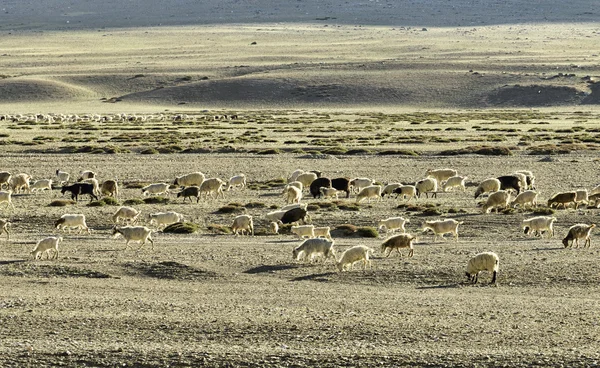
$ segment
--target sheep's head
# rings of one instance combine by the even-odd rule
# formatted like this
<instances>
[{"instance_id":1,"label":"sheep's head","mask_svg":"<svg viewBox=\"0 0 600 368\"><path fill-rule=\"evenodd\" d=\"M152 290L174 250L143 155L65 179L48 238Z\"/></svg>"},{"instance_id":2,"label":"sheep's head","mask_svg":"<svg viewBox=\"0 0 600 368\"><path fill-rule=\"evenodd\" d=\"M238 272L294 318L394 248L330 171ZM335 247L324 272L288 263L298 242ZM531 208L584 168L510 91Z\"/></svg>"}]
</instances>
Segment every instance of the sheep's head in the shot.
<instances>
[{"instance_id":1,"label":"sheep's head","mask_svg":"<svg viewBox=\"0 0 600 368\"><path fill-rule=\"evenodd\" d=\"M562 241L563 246L566 248L567 248L569 244L568 241L569 240L568 237L565 237Z\"/></svg>"}]
</instances>

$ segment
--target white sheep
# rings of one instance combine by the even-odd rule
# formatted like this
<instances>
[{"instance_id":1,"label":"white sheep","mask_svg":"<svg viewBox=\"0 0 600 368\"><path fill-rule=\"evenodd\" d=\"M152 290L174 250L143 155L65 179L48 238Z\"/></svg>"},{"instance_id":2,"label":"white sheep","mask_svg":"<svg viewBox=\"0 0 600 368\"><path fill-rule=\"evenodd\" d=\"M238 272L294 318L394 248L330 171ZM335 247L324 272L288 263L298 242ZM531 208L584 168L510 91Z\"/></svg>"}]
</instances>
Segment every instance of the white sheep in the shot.
<instances>
[{"instance_id":1,"label":"white sheep","mask_svg":"<svg viewBox=\"0 0 600 368\"><path fill-rule=\"evenodd\" d=\"M400 250L402 248L409 248L408 257L412 257L414 253L414 249L413 242L417 237L406 233L402 233L391 237L385 240L381 245L381 251L385 254L387 249L390 249L386 256L387 258L395 248L401 257L402 257Z\"/></svg>"},{"instance_id":2,"label":"white sheep","mask_svg":"<svg viewBox=\"0 0 600 368\"><path fill-rule=\"evenodd\" d=\"M565 248L569 247L569 240L573 241L570 246L576 245L578 249L580 239L584 239L584 247L591 247L591 242L590 235L592 230L597 225L593 224L589 225L585 224L576 224L569 228L568 233L562 242Z\"/></svg>"},{"instance_id":3,"label":"white sheep","mask_svg":"<svg viewBox=\"0 0 600 368\"><path fill-rule=\"evenodd\" d=\"M268 220L272 222L276 222L280 221L283 216L288 210L288 209L283 210L282 208L282 210L274 211L270 212L265 215Z\"/></svg>"},{"instance_id":4,"label":"white sheep","mask_svg":"<svg viewBox=\"0 0 600 368\"><path fill-rule=\"evenodd\" d=\"M295 234L300 238L306 237L310 238L314 238L315 237L314 230L314 225L300 225L296 226L291 226L290 231L291 233Z\"/></svg>"},{"instance_id":5,"label":"white sheep","mask_svg":"<svg viewBox=\"0 0 600 368\"><path fill-rule=\"evenodd\" d=\"M28 174L22 173L21 173L11 177L10 182L10 187L14 193L18 193L22 191L25 192L25 191L29 193L30 189L29 182L31 178Z\"/></svg>"},{"instance_id":6,"label":"white sheep","mask_svg":"<svg viewBox=\"0 0 600 368\"><path fill-rule=\"evenodd\" d=\"M510 203L511 207L515 207L519 204L523 209L528 203L532 206L537 206L537 199L538 193L532 190L527 190L517 195L517 197Z\"/></svg>"},{"instance_id":7,"label":"white sheep","mask_svg":"<svg viewBox=\"0 0 600 368\"><path fill-rule=\"evenodd\" d=\"M30 190L33 191L38 191L47 190L52 191L52 179L41 179L36 181L30 186Z\"/></svg>"},{"instance_id":8,"label":"white sheep","mask_svg":"<svg viewBox=\"0 0 600 368\"><path fill-rule=\"evenodd\" d=\"M270 222L269 224L269 228L272 233L275 234L279 234L279 226L277 222Z\"/></svg>"},{"instance_id":9,"label":"white sheep","mask_svg":"<svg viewBox=\"0 0 600 368\"><path fill-rule=\"evenodd\" d=\"M549 231L549 238L553 237L554 234L553 229L553 224L557 219L556 217L544 216L538 216L532 218L526 219L522 221L522 228L525 234L531 234L535 235L536 231L541 237L543 236L542 231Z\"/></svg>"},{"instance_id":10,"label":"white sheep","mask_svg":"<svg viewBox=\"0 0 600 368\"><path fill-rule=\"evenodd\" d=\"M593 205L595 208L599 208L600 206L600 193L596 193L588 196L588 200L590 204L592 202L595 204Z\"/></svg>"},{"instance_id":11,"label":"white sheep","mask_svg":"<svg viewBox=\"0 0 600 368\"><path fill-rule=\"evenodd\" d=\"M527 175L521 172L516 172L510 175L517 177L518 179L519 177L519 187L523 190L527 188L528 188L527 179Z\"/></svg>"},{"instance_id":12,"label":"white sheep","mask_svg":"<svg viewBox=\"0 0 600 368\"><path fill-rule=\"evenodd\" d=\"M381 193L382 187L379 185L371 185L373 186L368 186L362 189L358 194L356 198L356 203L359 203L367 198L370 203L371 198L376 198L377 201L381 201Z\"/></svg>"},{"instance_id":13,"label":"white sheep","mask_svg":"<svg viewBox=\"0 0 600 368\"><path fill-rule=\"evenodd\" d=\"M307 209L308 203L292 203L294 204L289 204L281 208L279 211L285 211L296 208L301 208L305 210Z\"/></svg>"},{"instance_id":14,"label":"white sheep","mask_svg":"<svg viewBox=\"0 0 600 368\"><path fill-rule=\"evenodd\" d=\"M373 249L366 246L358 245L350 248L345 251L340 257L336 264L338 271L342 272L348 269L349 265L351 270L356 262L362 262L364 271L367 269L367 264L371 269L371 262L369 256L373 254Z\"/></svg>"},{"instance_id":15,"label":"white sheep","mask_svg":"<svg viewBox=\"0 0 600 368\"><path fill-rule=\"evenodd\" d=\"M466 272L466 276L472 283L476 284L478 281L478 276L481 271L487 271L492 272L492 277L491 284L496 284L497 275L499 268L499 258L496 253L490 252L484 252L476 255L468 261Z\"/></svg>"},{"instance_id":16,"label":"white sheep","mask_svg":"<svg viewBox=\"0 0 600 368\"><path fill-rule=\"evenodd\" d=\"M589 197L587 189L579 189L581 190L576 190L575 205L576 210L580 204L583 203L587 205L588 203L588 197Z\"/></svg>"},{"instance_id":17,"label":"white sheep","mask_svg":"<svg viewBox=\"0 0 600 368\"><path fill-rule=\"evenodd\" d=\"M496 178L488 178L481 182L477 188L475 192L475 196L474 197L475 199L479 197L481 195L487 193L491 193L499 191L501 187L501 185L500 181Z\"/></svg>"},{"instance_id":18,"label":"white sheep","mask_svg":"<svg viewBox=\"0 0 600 368\"><path fill-rule=\"evenodd\" d=\"M246 186L246 176L243 174L239 174L241 175L234 176L229 179L229 182L228 191L238 186L241 188L239 189L244 189Z\"/></svg>"},{"instance_id":19,"label":"white sheep","mask_svg":"<svg viewBox=\"0 0 600 368\"><path fill-rule=\"evenodd\" d=\"M112 219L113 223L117 224L119 223L119 219L128 220L133 224L136 222L140 214L140 212L132 207L122 206L113 214Z\"/></svg>"},{"instance_id":20,"label":"white sheep","mask_svg":"<svg viewBox=\"0 0 600 368\"><path fill-rule=\"evenodd\" d=\"M64 239L61 237L48 237L38 241L33 249L30 254L31 254L34 260L41 259L41 258L45 252L47 255L47 259L56 259L58 258L59 252L58 248L59 242ZM50 258L50 254L49 254L51 250L54 250L54 255Z\"/></svg>"},{"instance_id":21,"label":"white sheep","mask_svg":"<svg viewBox=\"0 0 600 368\"><path fill-rule=\"evenodd\" d=\"M286 201L286 203L299 203L302 197L302 191L295 186L286 185L284 188L282 193Z\"/></svg>"},{"instance_id":22,"label":"white sheep","mask_svg":"<svg viewBox=\"0 0 600 368\"><path fill-rule=\"evenodd\" d=\"M62 186L68 183L70 176L71 175L67 172L62 171L59 169L57 170L56 171L56 175L58 184Z\"/></svg>"},{"instance_id":23,"label":"white sheep","mask_svg":"<svg viewBox=\"0 0 600 368\"><path fill-rule=\"evenodd\" d=\"M79 229L78 235L82 230L86 230L88 234L91 234L91 230L86 224L86 219L85 215L81 214L64 214L56 221L54 225L56 229L65 231L63 230L67 229L70 234L71 228L75 228Z\"/></svg>"},{"instance_id":24,"label":"white sheep","mask_svg":"<svg viewBox=\"0 0 600 368\"><path fill-rule=\"evenodd\" d=\"M417 194L417 190L415 186L411 185L402 185L394 190L393 192L397 194L396 197L397 199L400 195L403 199L407 199L407 202L411 200L412 198L416 198Z\"/></svg>"},{"instance_id":25,"label":"white sheep","mask_svg":"<svg viewBox=\"0 0 600 368\"><path fill-rule=\"evenodd\" d=\"M305 172L304 171L300 169L298 169L293 172L292 173L288 179L287 178L287 183L291 183L292 182L297 181L297 177L301 174Z\"/></svg>"},{"instance_id":26,"label":"white sheep","mask_svg":"<svg viewBox=\"0 0 600 368\"><path fill-rule=\"evenodd\" d=\"M116 180L109 179L102 182L100 186L100 190L99 191L101 195L107 196L111 196L117 199L118 195L118 184Z\"/></svg>"},{"instance_id":27,"label":"white sheep","mask_svg":"<svg viewBox=\"0 0 600 368\"><path fill-rule=\"evenodd\" d=\"M303 184L301 182L297 181L293 181L287 184L289 186L293 186L297 187L301 192L303 189Z\"/></svg>"},{"instance_id":28,"label":"white sheep","mask_svg":"<svg viewBox=\"0 0 600 368\"><path fill-rule=\"evenodd\" d=\"M374 180L369 178L357 178L353 179L349 182L349 186L353 188L353 191L357 193L361 191L362 189L363 188L371 186L374 184Z\"/></svg>"},{"instance_id":29,"label":"white sheep","mask_svg":"<svg viewBox=\"0 0 600 368\"><path fill-rule=\"evenodd\" d=\"M560 205L562 205L565 210L568 204L569 206L571 203L575 203L577 197L577 193L574 191L570 191L572 192L560 192L552 196L548 201L548 207L552 208L555 204L556 206L557 210ZM576 206L577 208L577 203Z\"/></svg>"},{"instance_id":30,"label":"white sheep","mask_svg":"<svg viewBox=\"0 0 600 368\"><path fill-rule=\"evenodd\" d=\"M167 212L161 212L150 214L148 216L150 224L155 223L158 229L163 225L165 227L174 223L181 222L183 221L184 217L182 214L172 211Z\"/></svg>"},{"instance_id":31,"label":"white sheep","mask_svg":"<svg viewBox=\"0 0 600 368\"><path fill-rule=\"evenodd\" d=\"M600 185L598 185L592 189L589 193L589 197L590 196L597 194L600 194Z\"/></svg>"},{"instance_id":32,"label":"white sheep","mask_svg":"<svg viewBox=\"0 0 600 368\"><path fill-rule=\"evenodd\" d=\"M334 188L324 187L320 187L319 189L321 194L323 198L333 198L338 199L338 196L340 191Z\"/></svg>"},{"instance_id":33,"label":"white sheep","mask_svg":"<svg viewBox=\"0 0 600 368\"><path fill-rule=\"evenodd\" d=\"M86 179L96 178L96 173L92 171L88 170L87 170L85 171L80 172L80 177L78 181L82 181Z\"/></svg>"},{"instance_id":34,"label":"white sheep","mask_svg":"<svg viewBox=\"0 0 600 368\"><path fill-rule=\"evenodd\" d=\"M419 181L415 183L417 197L420 198L420 194L425 194L428 199L428 193L432 193L432 198L437 198L438 183L436 179L432 177L428 177Z\"/></svg>"},{"instance_id":35,"label":"white sheep","mask_svg":"<svg viewBox=\"0 0 600 368\"><path fill-rule=\"evenodd\" d=\"M203 182L205 179L205 175L201 172L194 172L178 177L176 177L173 184L176 185L184 187L193 186L200 186Z\"/></svg>"},{"instance_id":36,"label":"white sheep","mask_svg":"<svg viewBox=\"0 0 600 368\"><path fill-rule=\"evenodd\" d=\"M154 183L149 185L142 188L141 190L144 196L149 195L169 194L169 189L170 185L165 183Z\"/></svg>"},{"instance_id":37,"label":"white sheep","mask_svg":"<svg viewBox=\"0 0 600 368\"><path fill-rule=\"evenodd\" d=\"M459 188L460 190L464 192L466 190L465 186L465 182L467 178L465 175L465 177L461 176L452 176L442 183L442 192L446 192L450 189L455 188Z\"/></svg>"},{"instance_id":38,"label":"white sheep","mask_svg":"<svg viewBox=\"0 0 600 368\"><path fill-rule=\"evenodd\" d=\"M411 222L407 219L402 218L404 217L391 217L386 219L378 221L378 228L381 232L385 227L387 233L389 231L394 232L398 229L400 229L403 234L405 231L405 223Z\"/></svg>"},{"instance_id":39,"label":"white sheep","mask_svg":"<svg viewBox=\"0 0 600 368\"><path fill-rule=\"evenodd\" d=\"M458 175L457 171L453 169L450 169L447 168L443 169L428 169L425 174L429 177L434 178L437 182L441 183L443 181L447 180L452 177Z\"/></svg>"},{"instance_id":40,"label":"white sheep","mask_svg":"<svg viewBox=\"0 0 600 368\"><path fill-rule=\"evenodd\" d=\"M125 226L121 227L117 226L114 226L112 235L115 237L121 234L126 240L126 245L125 249L127 249L130 241L140 241L140 247L137 249L141 249L145 245L146 241L150 241L153 250L153 240L151 237L152 230L144 226Z\"/></svg>"},{"instance_id":41,"label":"white sheep","mask_svg":"<svg viewBox=\"0 0 600 368\"><path fill-rule=\"evenodd\" d=\"M0 204L4 203L5 201L7 204L7 209L10 205L13 209L15 208L13 203L12 202L12 190L9 189L8 191L0 191Z\"/></svg>"},{"instance_id":42,"label":"white sheep","mask_svg":"<svg viewBox=\"0 0 600 368\"><path fill-rule=\"evenodd\" d=\"M1 172L0 173L0 189L2 189L5 184L7 187L7 189L10 189L10 183L12 176L9 172L3 171Z\"/></svg>"},{"instance_id":43,"label":"white sheep","mask_svg":"<svg viewBox=\"0 0 600 368\"><path fill-rule=\"evenodd\" d=\"M224 181L218 178L209 178L204 181L200 186L200 199L205 193L205 199L208 199L209 194L212 198L213 193L217 194L216 195L216 199L218 199L220 194L224 198L223 186L226 184Z\"/></svg>"},{"instance_id":44,"label":"white sheep","mask_svg":"<svg viewBox=\"0 0 600 368\"><path fill-rule=\"evenodd\" d=\"M522 188L526 189L529 189L534 190L535 188L535 177L531 171L527 170L519 170L515 172L518 173L520 173L525 175L526 177L526 186Z\"/></svg>"},{"instance_id":45,"label":"white sheep","mask_svg":"<svg viewBox=\"0 0 600 368\"><path fill-rule=\"evenodd\" d=\"M497 214L499 208L507 208L509 204L510 200L510 194L505 190L499 190L489 195L486 202L483 206L483 213L489 213L495 207Z\"/></svg>"},{"instance_id":46,"label":"white sheep","mask_svg":"<svg viewBox=\"0 0 600 368\"><path fill-rule=\"evenodd\" d=\"M235 217L232 225L232 230L236 237L237 235L238 237L240 230L243 236L245 231L249 231L253 237L254 235L254 229L252 216L248 215L240 215Z\"/></svg>"},{"instance_id":47,"label":"white sheep","mask_svg":"<svg viewBox=\"0 0 600 368\"><path fill-rule=\"evenodd\" d=\"M424 232L429 229L433 231L434 235L433 240L435 242L438 235L443 239L444 239L443 235L447 233L452 233L456 241L458 241L458 226L464 222L460 222L454 219L444 219L446 220L426 221L422 224L422 231Z\"/></svg>"},{"instance_id":48,"label":"white sheep","mask_svg":"<svg viewBox=\"0 0 600 368\"><path fill-rule=\"evenodd\" d=\"M0 235L5 232L7 235L7 241L10 240L10 235L9 228L11 224L8 220L2 219L0 219Z\"/></svg>"},{"instance_id":49,"label":"white sheep","mask_svg":"<svg viewBox=\"0 0 600 368\"><path fill-rule=\"evenodd\" d=\"M330 227L328 226L326 227L316 227L313 229L313 233L314 237L322 237L332 240L332 238L330 232Z\"/></svg>"},{"instance_id":50,"label":"white sheep","mask_svg":"<svg viewBox=\"0 0 600 368\"><path fill-rule=\"evenodd\" d=\"M295 180L292 181L297 181L301 182L304 188L308 188L313 181L317 179L317 174L312 172L306 172L299 174Z\"/></svg>"},{"instance_id":51,"label":"white sheep","mask_svg":"<svg viewBox=\"0 0 600 368\"><path fill-rule=\"evenodd\" d=\"M393 191L402 186L402 184L400 183L389 183L383 187L381 196L383 197L386 195L392 196L390 195L395 192Z\"/></svg>"},{"instance_id":52,"label":"white sheep","mask_svg":"<svg viewBox=\"0 0 600 368\"><path fill-rule=\"evenodd\" d=\"M335 258L334 241L321 238L312 238L306 240L301 244L293 250L292 254L294 260L299 261L303 258L305 259L309 258L312 263L315 256L319 255L324 257L324 262L331 256Z\"/></svg>"}]
</instances>

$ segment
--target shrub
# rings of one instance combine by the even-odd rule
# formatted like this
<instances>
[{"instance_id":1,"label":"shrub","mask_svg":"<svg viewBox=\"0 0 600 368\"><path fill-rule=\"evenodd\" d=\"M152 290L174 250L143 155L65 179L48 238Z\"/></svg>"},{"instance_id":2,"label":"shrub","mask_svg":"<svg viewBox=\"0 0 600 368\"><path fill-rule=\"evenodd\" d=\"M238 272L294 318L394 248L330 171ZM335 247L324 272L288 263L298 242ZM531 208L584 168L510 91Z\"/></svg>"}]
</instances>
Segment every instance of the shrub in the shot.
<instances>
[{"instance_id":1,"label":"shrub","mask_svg":"<svg viewBox=\"0 0 600 368\"><path fill-rule=\"evenodd\" d=\"M62 199L57 199L59 200L55 200L50 203L49 206L58 207L66 206L68 205L72 205L76 204L76 202L72 200Z\"/></svg>"},{"instance_id":2,"label":"shrub","mask_svg":"<svg viewBox=\"0 0 600 368\"><path fill-rule=\"evenodd\" d=\"M143 202L147 204L168 204L170 201L170 199L165 197L159 196L155 196L151 197L148 197L143 199Z\"/></svg>"},{"instance_id":3,"label":"shrub","mask_svg":"<svg viewBox=\"0 0 600 368\"><path fill-rule=\"evenodd\" d=\"M379 236L378 230L373 227L359 227L356 232L357 235L361 237L376 238Z\"/></svg>"},{"instance_id":4,"label":"shrub","mask_svg":"<svg viewBox=\"0 0 600 368\"><path fill-rule=\"evenodd\" d=\"M231 227L226 225L216 224L210 224L207 226L207 230L213 233L218 234L231 234L232 232Z\"/></svg>"},{"instance_id":5,"label":"shrub","mask_svg":"<svg viewBox=\"0 0 600 368\"><path fill-rule=\"evenodd\" d=\"M229 204L219 208L219 209L214 212L214 213L221 214L236 213L240 213L245 211L245 209L243 206L234 204Z\"/></svg>"},{"instance_id":6,"label":"shrub","mask_svg":"<svg viewBox=\"0 0 600 368\"><path fill-rule=\"evenodd\" d=\"M137 198L132 198L134 199L129 199L124 201L123 204L126 205L140 205L146 203L144 200Z\"/></svg>"},{"instance_id":7,"label":"shrub","mask_svg":"<svg viewBox=\"0 0 600 368\"><path fill-rule=\"evenodd\" d=\"M198 225L193 223L187 222L178 222L170 225L169 225L163 229L163 233L174 233L187 234L196 233L198 230Z\"/></svg>"}]
</instances>

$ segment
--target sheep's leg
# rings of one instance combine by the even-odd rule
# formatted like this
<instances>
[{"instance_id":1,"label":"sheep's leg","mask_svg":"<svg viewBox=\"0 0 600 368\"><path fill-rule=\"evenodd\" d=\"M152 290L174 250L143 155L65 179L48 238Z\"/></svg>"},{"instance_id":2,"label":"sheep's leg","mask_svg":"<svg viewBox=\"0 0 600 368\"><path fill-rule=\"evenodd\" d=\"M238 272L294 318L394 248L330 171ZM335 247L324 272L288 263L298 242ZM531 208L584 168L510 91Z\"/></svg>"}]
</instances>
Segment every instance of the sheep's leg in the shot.
<instances>
[{"instance_id":1,"label":"sheep's leg","mask_svg":"<svg viewBox=\"0 0 600 368\"><path fill-rule=\"evenodd\" d=\"M585 245L584 243L584 247L587 246L587 247L591 247L591 240L588 236L586 239Z\"/></svg>"},{"instance_id":2,"label":"sheep's leg","mask_svg":"<svg viewBox=\"0 0 600 368\"><path fill-rule=\"evenodd\" d=\"M408 255L409 258L413 257L414 253L414 249L412 248L411 248Z\"/></svg>"},{"instance_id":3,"label":"sheep's leg","mask_svg":"<svg viewBox=\"0 0 600 368\"><path fill-rule=\"evenodd\" d=\"M127 240L126 242L125 251L127 249L130 241L131 240Z\"/></svg>"},{"instance_id":4,"label":"sheep's leg","mask_svg":"<svg viewBox=\"0 0 600 368\"><path fill-rule=\"evenodd\" d=\"M54 254L53 259L58 259L59 252L58 249L55 249L55 253Z\"/></svg>"}]
</instances>

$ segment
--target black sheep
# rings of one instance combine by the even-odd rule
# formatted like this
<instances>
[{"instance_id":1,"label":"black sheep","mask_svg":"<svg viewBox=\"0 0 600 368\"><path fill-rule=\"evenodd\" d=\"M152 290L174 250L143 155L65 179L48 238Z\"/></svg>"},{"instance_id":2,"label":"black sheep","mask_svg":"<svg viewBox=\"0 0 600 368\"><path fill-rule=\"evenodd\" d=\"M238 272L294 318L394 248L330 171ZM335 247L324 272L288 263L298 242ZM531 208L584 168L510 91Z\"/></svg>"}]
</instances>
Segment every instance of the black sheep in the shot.
<instances>
[{"instance_id":1,"label":"black sheep","mask_svg":"<svg viewBox=\"0 0 600 368\"><path fill-rule=\"evenodd\" d=\"M346 177L342 177L338 178L335 178L331 180L331 187L337 190L346 192L346 198L350 198L350 184L349 184L351 179Z\"/></svg>"},{"instance_id":2,"label":"black sheep","mask_svg":"<svg viewBox=\"0 0 600 368\"><path fill-rule=\"evenodd\" d=\"M302 208L293 208L284 213L280 221L284 224L298 223L301 219L303 223L306 223L306 219L308 215L306 210Z\"/></svg>"},{"instance_id":3,"label":"black sheep","mask_svg":"<svg viewBox=\"0 0 600 368\"><path fill-rule=\"evenodd\" d=\"M199 202L200 194L200 190L198 186L188 186L190 187L185 187L184 189L177 193L177 198L182 197L184 198L184 203L186 199L186 198L191 197L196 197L197 199L197 203ZM190 198L190 202L193 200Z\"/></svg>"},{"instance_id":4,"label":"black sheep","mask_svg":"<svg viewBox=\"0 0 600 368\"><path fill-rule=\"evenodd\" d=\"M332 179L320 177L313 181L310 185L310 192L313 196L313 198L320 198L322 193L321 194L320 188L323 187L329 188L333 185L331 180Z\"/></svg>"},{"instance_id":5,"label":"black sheep","mask_svg":"<svg viewBox=\"0 0 600 368\"><path fill-rule=\"evenodd\" d=\"M501 176L497 178L500 181L501 185L500 189L503 190L508 190L512 189L516 191L518 195L519 194L521 190L521 185L520 178L516 176L511 175L507 175L505 176Z\"/></svg>"}]
</instances>

